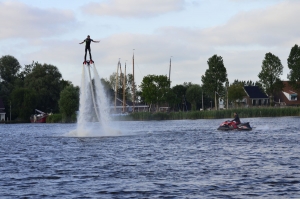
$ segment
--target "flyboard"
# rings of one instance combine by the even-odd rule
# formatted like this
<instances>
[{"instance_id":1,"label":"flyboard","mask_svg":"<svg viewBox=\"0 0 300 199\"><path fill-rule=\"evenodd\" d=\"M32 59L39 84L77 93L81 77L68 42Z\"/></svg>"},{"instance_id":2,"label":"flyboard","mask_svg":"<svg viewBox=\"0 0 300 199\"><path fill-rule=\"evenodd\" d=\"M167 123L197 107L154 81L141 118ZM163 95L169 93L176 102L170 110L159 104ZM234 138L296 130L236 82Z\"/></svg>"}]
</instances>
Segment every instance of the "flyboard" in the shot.
<instances>
[{"instance_id":1,"label":"flyboard","mask_svg":"<svg viewBox=\"0 0 300 199\"><path fill-rule=\"evenodd\" d=\"M100 120L100 116L98 111L96 102L95 97L93 86L91 75L90 69L92 64L94 68L95 66L94 61L92 60L87 60L89 61L84 61L83 63L83 67L87 66L88 68L90 83L91 89L92 99L96 115L99 122L101 122Z\"/></svg>"}]
</instances>

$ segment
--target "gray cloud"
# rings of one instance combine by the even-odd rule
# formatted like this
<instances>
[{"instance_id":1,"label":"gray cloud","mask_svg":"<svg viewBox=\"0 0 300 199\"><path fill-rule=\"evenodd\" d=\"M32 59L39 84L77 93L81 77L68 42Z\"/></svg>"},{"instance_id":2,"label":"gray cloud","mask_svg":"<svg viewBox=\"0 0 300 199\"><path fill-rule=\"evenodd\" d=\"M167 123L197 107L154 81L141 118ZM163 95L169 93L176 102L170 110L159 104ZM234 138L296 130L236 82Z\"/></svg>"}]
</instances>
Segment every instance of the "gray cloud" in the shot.
<instances>
[{"instance_id":1,"label":"gray cloud","mask_svg":"<svg viewBox=\"0 0 300 199\"><path fill-rule=\"evenodd\" d=\"M295 38L299 38L300 30L300 26L297 25L299 21L300 17L300 1L285 1L267 9L240 13L227 22L224 26L211 28L201 32L201 36L206 38L210 38L210 42L215 43L219 45L237 45L241 46L246 45L277 46L285 43L289 41L295 40ZM210 35L214 35L214 37L210 37Z\"/></svg>"},{"instance_id":2,"label":"gray cloud","mask_svg":"<svg viewBox=\"0 0 300 199\"><path fill-rule=\"evenodd\" d=\"M71 11L64 10L48 9L43 9L37 8L18 2L13 2L8 1L6 2L0 2L0 24L1 28L0 37L1 39L6 38L26 38L43 37L52 36L57 34L61 34L68 30L70 26L74 25L76 22L74 15Z\"/></svg>"},{"instance_id":3,"label":"gray cloud","mask_svg":"<svg viewBox=\"0 0 300 199\"><path fill-rule=\"evenodd\" d=\"M101 16L106 15L110 16L129 17L151 17L163 14L174 11L179 11L184 9L185 1L183 0L166 0L162 1L158 0L125 0L127 1L121 0L109 0L105 3L90 3L83 7L82 6L82 11L87 14L99 15Z\"/></svg>"},{"instance_id":4,"label":"gray cloud","mask_svg":"<svg viewBox=\"0 0 300 199\"><path fill-rule=\"evenodd\" d=\"M285 67L282 78L286 79L287 72L286 61L291 48L295 43L300 44L300 32L296 22L300 17L298 12L300 3L294 1L290 3L284 2L263 10L259 10L240 13L232 18L224 25L211 28L202 29L198 29L178 27L164 27L158 30L153 34L119 33L101 39L99 44L92 44L92 52L94 60L99 71L100 76L106 78L115 71L119 59L121 57L122 67L127 59L127 72L131 74L132 68L132 60L133 49L135 49L135 54L136 80L138 85L144 76L151 74L167 75L168 73L170 56L172 56L172 73L171 75L172 85L190 82L201 84L201 77L208 67L207 62L208 58L216 54L223 57L225 66L227 69L229 79L231 82L235 79L244 80L250 80L254 81L259 80L257 76L261 69L261 64L266 53L271 52L280 58ZM54 64L59 68L65 79L72 80L76 85L80 85L80 77L84 51L84 46L78 44L81 40L79 41L43 41L38 45L44 47L30 54L26 54L22 59L30 63L33 60ZM92 38L98 40L101 38Z\"/></svg>"}]
</instances>

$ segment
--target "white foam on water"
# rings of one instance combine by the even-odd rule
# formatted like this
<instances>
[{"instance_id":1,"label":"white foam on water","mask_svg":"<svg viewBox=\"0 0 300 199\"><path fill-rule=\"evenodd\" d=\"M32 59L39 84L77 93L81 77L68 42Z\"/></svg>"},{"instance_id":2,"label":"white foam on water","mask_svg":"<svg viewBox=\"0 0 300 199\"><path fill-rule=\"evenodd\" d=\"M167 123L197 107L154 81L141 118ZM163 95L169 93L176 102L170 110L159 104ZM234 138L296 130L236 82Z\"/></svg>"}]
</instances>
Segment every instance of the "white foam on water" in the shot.
<instances>
[{"instance_id":1,"label":"white foam on water","mask_svg":"<svg viewBox=\"0 0 300 199\"><path fill-rule=\"evenodd\" d=\"M85 137L118 136L122 135L121 131L117 129L113 129L111 124L110 111L110 105L100 78L97 69L93 63L93 79L91 76L90 69L91 65L87 66L83 65L82 71L81 84L80 90L79 113L77 123L77 129L70 132L64 136L79 137Z\"/></svg>"}]
</instances>

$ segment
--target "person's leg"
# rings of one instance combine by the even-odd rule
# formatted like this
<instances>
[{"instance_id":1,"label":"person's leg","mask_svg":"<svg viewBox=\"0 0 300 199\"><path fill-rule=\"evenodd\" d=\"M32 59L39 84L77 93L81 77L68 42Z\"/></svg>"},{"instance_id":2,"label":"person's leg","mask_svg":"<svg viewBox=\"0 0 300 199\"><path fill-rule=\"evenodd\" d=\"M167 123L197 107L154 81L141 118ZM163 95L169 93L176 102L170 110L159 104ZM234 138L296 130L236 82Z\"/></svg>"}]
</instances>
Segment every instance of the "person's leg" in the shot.
<instances>
[{"instance_id":1,"label":"person's leg","mask_svg":"<svg viewBox=\"0 0 300 199\"><path fill-rule=\"evenodd\" d=\"M90 60L92 60L91 49L92 48L87 49L89 50Z\"/></svg>"},{"instance_id":2,"label":"person's leg","mask_svg":"<svg viewBox=\"0 0 300 199\"><path fill-rule=\"evenodd\" d=\"M84 61L86 61L87 49L88 48L85 48L85 52Z\"/></svg>"}]
</instances>

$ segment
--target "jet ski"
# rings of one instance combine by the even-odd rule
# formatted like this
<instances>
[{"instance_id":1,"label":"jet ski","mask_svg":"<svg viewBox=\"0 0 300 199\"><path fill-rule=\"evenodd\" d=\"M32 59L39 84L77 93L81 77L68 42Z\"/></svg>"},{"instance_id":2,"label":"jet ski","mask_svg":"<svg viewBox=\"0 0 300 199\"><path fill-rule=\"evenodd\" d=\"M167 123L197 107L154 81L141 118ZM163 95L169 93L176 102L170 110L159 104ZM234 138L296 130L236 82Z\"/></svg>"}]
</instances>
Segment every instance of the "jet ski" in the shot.
<instances>
[{"instance_id":1,"label":"jet ski","mask_svg":"<svg viewBox=\"0 0 300 199\"><path fill-rule=\"evenodd\" d=\"M252 128L249 123L250 122L242 123L241 123L237 125L235 125L235 121L231 121L229 120L227 121L226 121L220 124L220 125L217 130L229 131L230 130L239 130L248 131L252 130Z\"/></svg>"}]
</instances>

